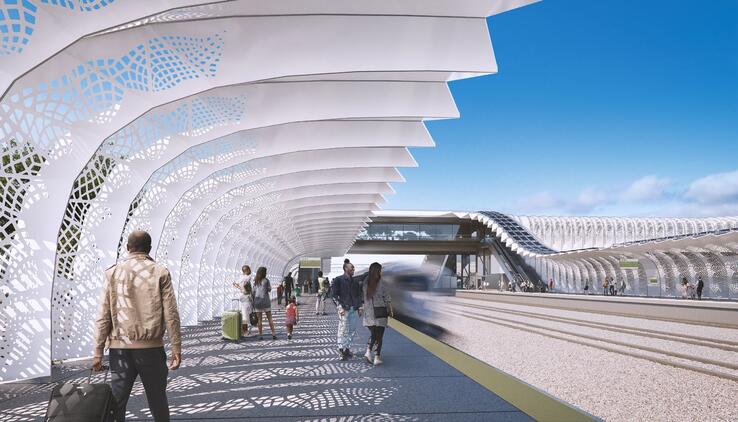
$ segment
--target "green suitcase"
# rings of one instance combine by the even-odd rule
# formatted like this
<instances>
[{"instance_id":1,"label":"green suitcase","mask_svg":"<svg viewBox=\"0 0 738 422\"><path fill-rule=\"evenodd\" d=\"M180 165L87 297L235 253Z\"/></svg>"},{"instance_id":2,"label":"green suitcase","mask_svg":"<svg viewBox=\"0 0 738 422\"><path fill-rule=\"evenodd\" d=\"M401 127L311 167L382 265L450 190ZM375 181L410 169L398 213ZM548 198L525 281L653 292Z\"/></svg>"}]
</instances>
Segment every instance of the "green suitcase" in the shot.
<instances>
[{"instance_id":1,"label":"green suitcase","mask_svg":"<svg viewBox=\"0 0 738 422\"><path fill-rule=\"evenodd\" d=\"M241 311L233 308L232 310L224 312L221 319L222 325L222 337L229 340L238 341L240 338L241 333L242 317ZM232 306L234 301L240 305L240 301L237 299L232 299Z\"/></svg>"}]
</instances>

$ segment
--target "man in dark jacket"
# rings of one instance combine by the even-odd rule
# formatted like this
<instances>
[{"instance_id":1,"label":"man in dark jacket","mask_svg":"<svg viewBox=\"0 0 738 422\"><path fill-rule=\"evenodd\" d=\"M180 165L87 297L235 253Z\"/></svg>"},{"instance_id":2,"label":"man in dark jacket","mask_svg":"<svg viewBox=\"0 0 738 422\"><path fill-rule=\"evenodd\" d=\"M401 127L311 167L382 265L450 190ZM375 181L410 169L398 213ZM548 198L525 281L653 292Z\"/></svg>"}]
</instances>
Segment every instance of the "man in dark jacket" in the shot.
<instances>
[{"instance_id":1,"label":"man in dark jacket","mask_svg":"<svg viewBox=\"0 0 738 422\"><path fill-rule=\"evenodd\" d=\"M311 293L315 293L317 294L319 290L319 277L322 277L322 272L319 271L319 275L314 278L312 282L312 284Z\"/></svg>"},{"instance_id":2,"label":"man in dark jacket","mask_svg":"<svg viewBox=\"0 0 738 422\"><path fill-rule=\"evenodd\" d=\"M332 289L333 297L337 307L339 316L339 321L337 339L340 355L342 360L346 360L353 356L353 354L350 349L355 335L357 325L363 312L363 295L361 283L353 277L354 273L354 266L350 263L345 263L343 267L344 271L343 275L335 278L333 284Z\"/></svg>"},{"instance_id":3,"label":"man in dark jacket","mask_svg":"<svg viewBox=\"0 0 738 422\"><path fill-rule=\"evenodd\" d=\"M294 280L289 272L284 278L285 299L285 303L288 305L293 294L294 284Z\"/></svg>"},{"instance_id":4,"label":"man in dark jacket","mask_svg":"<svg viewBox=\"0 0 738 422\"><path fill-rule=\"evenodd\" d=\"M704 286L704 283L701 276L699 276L696 290L698 300L701 300L701 298Z\"/></svg>"}]
</instances>

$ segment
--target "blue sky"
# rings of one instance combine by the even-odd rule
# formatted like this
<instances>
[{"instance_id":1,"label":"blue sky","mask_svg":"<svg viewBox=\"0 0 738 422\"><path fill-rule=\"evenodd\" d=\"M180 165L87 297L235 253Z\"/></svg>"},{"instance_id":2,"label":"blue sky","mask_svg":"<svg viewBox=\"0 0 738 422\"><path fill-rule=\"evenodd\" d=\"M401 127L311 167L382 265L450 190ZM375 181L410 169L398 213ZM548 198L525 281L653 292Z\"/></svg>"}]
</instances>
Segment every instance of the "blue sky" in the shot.
<instances>
[{"instance_id":1,"label":"blue sky","mask_svg":"<svg viewBox=\"0 0 738 422\"><path fill-rule=\"evenodd\" d=\"M454 82L450 86L462 118L426 123L438 147L412 150L421 167L402 170L408 183L395 185L398 194L388 198L387 209L443 209L466 210L493 209L522 214L625 215L738 215L738 0L686 1L583 0L545 1L487 19L500 72L494 75Z\"/></svg>"}]
</instances>

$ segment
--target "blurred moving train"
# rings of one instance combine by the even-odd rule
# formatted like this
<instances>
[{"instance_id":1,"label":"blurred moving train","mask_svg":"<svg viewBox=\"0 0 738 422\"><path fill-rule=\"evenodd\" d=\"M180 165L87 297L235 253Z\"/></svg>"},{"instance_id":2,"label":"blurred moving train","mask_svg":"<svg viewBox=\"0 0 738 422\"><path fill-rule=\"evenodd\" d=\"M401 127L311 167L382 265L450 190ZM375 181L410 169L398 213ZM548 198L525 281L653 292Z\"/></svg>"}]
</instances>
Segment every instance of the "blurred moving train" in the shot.
<instances>
[{"instance_id":1,"label":"blurred moving train","mask_svg":"<svg viewBox=\"0 0 738 422\"><path fill-rule=\"evenodd\" d=\"M429 298L442 294L433 291L432 271L426 268L413 267L402 263L384 263L383 268L383 282L386 283L392 300L392 306L396 319L432 336L437 337L443 334L444 330L437 323L440 319L440 314L434 310ZM354 276L364 280L367 274L367 269L356 273Z\"/></svg>"}]
</instances>

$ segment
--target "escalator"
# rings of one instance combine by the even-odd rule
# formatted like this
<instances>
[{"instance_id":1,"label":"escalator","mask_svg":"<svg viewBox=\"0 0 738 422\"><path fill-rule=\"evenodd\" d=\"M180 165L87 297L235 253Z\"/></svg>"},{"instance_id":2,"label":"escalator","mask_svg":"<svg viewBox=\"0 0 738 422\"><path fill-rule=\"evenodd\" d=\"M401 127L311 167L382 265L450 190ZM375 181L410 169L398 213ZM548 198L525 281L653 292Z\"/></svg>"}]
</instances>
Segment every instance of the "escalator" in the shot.
<instances>
[{"instance_id":1,"label":"escalator","mask_svg":"<svg viewBox=\"0 0 738 422\"><path fill-rule=\"evenodd\" d=\"M497 258L505 274L510 281L515 284L518 291L529 282L533 285L535 291L544 291L546 287L545 283L540 278L534 268L527 264L522 257L512 251L500 242L499 238L491 237L483 242L489 246L493 253Z\"/></svg>"},{"instance_id":2,"label":"escalator","mask_svg":"<svg viewBox=\"0 0 738 422\"><path fill-rule=\"evenodd\" d=\"M519 286L531 283L535 291L545 291L547 285L538 275L534 268L527 264L522 256L514 252L502 242L498 236L493 235L484 241L498 258L508 279ZM493 220L502 231L517 244L532 252L542 255L557 253L543 244L515 220L504 214L492 211L480 211L480 213Z\"/></svg>"}]
</instances>

